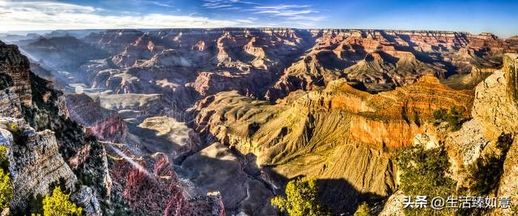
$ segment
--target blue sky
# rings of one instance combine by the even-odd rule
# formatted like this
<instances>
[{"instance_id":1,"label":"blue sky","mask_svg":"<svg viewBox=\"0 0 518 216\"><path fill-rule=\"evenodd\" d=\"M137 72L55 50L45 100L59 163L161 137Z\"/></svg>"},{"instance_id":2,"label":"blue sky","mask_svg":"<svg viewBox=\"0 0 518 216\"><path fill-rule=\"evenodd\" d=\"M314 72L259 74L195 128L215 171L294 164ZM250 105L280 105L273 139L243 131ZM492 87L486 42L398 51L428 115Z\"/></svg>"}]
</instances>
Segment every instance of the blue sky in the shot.
<instances>
[{"instance_id":1,"label":"blue sky","mask_svg":"<svg viewBox=\"0 0 518 216\"><path fill-rule=\"evenodd\" d=\"M285 27L308 28L348 28L438 30L468 31L474 33L491 32L503 37L518 35L518 1L479 1L475 0L459 1L429 1L387 0L383 1L373 0L368 1L350 0L303 0L299 1L287 0L193 0L96 0L28 1L0 0L0 31L14 31L68 29L129 28L179 28L194 27L198 28L229 27Z\"/></svg>"}]
</instances>

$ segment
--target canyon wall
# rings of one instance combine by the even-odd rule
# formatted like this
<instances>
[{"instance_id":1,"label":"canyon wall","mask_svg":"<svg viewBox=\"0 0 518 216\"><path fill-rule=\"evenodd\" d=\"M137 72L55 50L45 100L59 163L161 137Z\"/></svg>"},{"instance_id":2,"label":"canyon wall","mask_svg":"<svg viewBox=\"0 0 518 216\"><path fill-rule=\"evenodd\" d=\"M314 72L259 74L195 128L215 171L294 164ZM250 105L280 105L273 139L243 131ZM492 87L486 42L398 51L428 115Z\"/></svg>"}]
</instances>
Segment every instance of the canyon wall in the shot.
<instances>
[{"instance_id":1,"label":"canyon wall","mask_svg":"<svg viewBox=\"0 0 518 216\"><path fill-rule=\"evenodd\" d=\"M80 95L70 99L67 104L61 92L53 89L52 83L38 77L30 71L28 59L20 53L17 47L0 42L0 71L1 83L0 94L2 98L0 106L0 145L7 146L10 179L10 183L13 187L13 198L10 202L10 213L16 215L36 213L43 209L37 209L41 204L41 198L58 186L71 195L72 201L82 207L86 215L108 215L119 214L127 206L135 208L128 213L132 214L138 211L144 214L164 214L168 215L189 214L224 215L224 208L220 197L201 194L195 197L185 194L193 186L181 186L167 157L158 158L152 175L142 175L143 170L137 169L131 160L120 161L127 168L118 170L123 173L122 179L115 175L117 167L111 154L118 155L113 149L105 150L105 144L98 141L93 135L103 138L116 138L123 126L112 130L94 119L98 118L105 121L102 117L109 113L104 113L88 98L82 101ZM148 208L158 204L158 208L146 209L134 205L133 198L141 196L133 193L153 193L152 190L140 190L148 185L172 198L168 200L153 199L138 201ZM84 129L69 117L76 118L86 125L102 130ZM127 196L118 192L121 182L131 181L128 185L124 184ZM153 183L162 178L167 179L167 184L154 185ZM79 118L87 115L89 121ZM91 131L90 136L84 132ZM163 189L164 185L171 185Z\"/></svg>"}]
</instances>

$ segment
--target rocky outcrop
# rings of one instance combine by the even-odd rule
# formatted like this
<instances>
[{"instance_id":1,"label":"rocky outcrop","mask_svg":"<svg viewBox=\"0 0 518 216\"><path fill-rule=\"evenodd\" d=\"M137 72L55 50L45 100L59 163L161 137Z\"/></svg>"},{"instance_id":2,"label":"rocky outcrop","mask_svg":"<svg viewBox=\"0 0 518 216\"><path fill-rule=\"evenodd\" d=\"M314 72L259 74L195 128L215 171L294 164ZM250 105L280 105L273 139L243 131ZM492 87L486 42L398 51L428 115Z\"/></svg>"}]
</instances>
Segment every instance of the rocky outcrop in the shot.
<instances>
[{"instance_id":1,"label":"rocky outcrop","mask_svg":"<svg viewBox=\"0 0 518 216\"><path fill-rule=\"evenodd\" d=\"M86 186L81 186L76 193L75 193L71 196L71 200L75 201L76 202L82 206L84 206L84 212L88 215L96 216L100 216L103 215L99 200L98 201L98 196L95 191L91 188Z\"/></svg>"},{"instance_id":2,"label":"rocky outcrop","mask_svg":"<svg viewBox=\"0 0 518 216\"><path fill-rule=\"evenodd\" d=\"M518 139L515 139L507 153L507 156L504 163L503 168L504 171L502 175L497 193L498 197L509 197L514 204L518 198L518 184L516 180L518 177L518 165L517 167L518 161ZM515 204L508 209L502 209L501 212L496 213L502 213L502 215L510 215L517 214L518 210Z\"/></svg>"},{"instance_id":3,"label":"rocky outcrop","mask_svg":"<svg viewBox=\"0 0 518 216\"><path fill-rule=\"evenodd\" d=\"M404 216L403 207L404 194L400 191L398 191L390 196L385 203L385 204L382 210L379 214L379 216Z\"/></svg>"},{"instance_id":4,"label":"rocky outcrop","mask_svg":"<svg viewBox=\"0 0 518 216\"><path fill-rule=\"evenodd\" d=\"M517 129L518 123L512 119L508 119L508 123L515 125L507 125L501 130L509 130L509 128L515 129L514 132L514 141L511 145L506 155L505 161L503 165L503 173L499 185L497 195L501 197L508 197L515 202L518 200L518 185L516 181L518 177L518 140L516 136L518 131ZM507 54L504 58L504 76L507 82L507 96L513 103L508 107L515 106L515 112L518 107L517 89L518 57L516 54L512 55ZM518 213L516 206L514 206L508 209L502 209L501 211L502 215L512 215Z\"/></svg>"},{"instance_id":5,"label":"rocky outcrop","mask_svg":"<svg viewBox=\"0 0 518 216\"><path fill-rule=\"evenodd\" d=\"M12 132L1 129L2 142L0 145L6 145L9 149L9 170L14 190L13 199L10 205L16 209L25 209L34 196L44 196L52 190L51 186L63 184L64 189L73 191L77 180L75 175L58 152L58 145L54 134L48 130L37 132L32 128L24 124L21 120L1 118L2 125L8 125L11 129L15 128Z\"/></svg>"},{"instance_id":6,"label":"rocky outcrop","mask_svg":"<svg viewBox=\"0 0 518 216\"><path fill-rule=\"evenodd\" d=\"M126 138L128 130L126 124L116 112L102 108L99 100L95 101L85 94L70 94L65 96L67 108L71 119L79 123L86 128L86 133L94 136L101 140L117 142L123 142Z\"/></svg>"},{"instance_id":7,"label":"rocky outcrop","mask_svg":"<svg viewBox=\"0 0 518 216\"><path fill-rule=\"evenodd\" d=\"M17 95L21 103L27 106L31 106L32 102L31 97L31 86L29 76L29 62L25 56L20 55L18 50L16 46L12 45L7 45L0 41L0 70L2 73L2 90L6 90L6 87L11 87L13 92Z\"/></svg>"},{"instance_id":8,"label":"rocky outcrop","mask_svg":"<svg viewBox=\"0 0 518 216\"><path fill-rule=\"evenodd\" d=\"M430 146L445 147L451 166L447 175L456 181L458 193L481 193L473 190L473 184L480 182L486 183L492 180L484 178L494 178L492 185L486 185L486 193L482 195L493 197L510 197L513 201L517 199L517 184L512 179L516 179L517 174L516 163L516 153L518 125L516 117L518 108L514 94L515 86L514 81L515 66L518 60L515 54L505 54L504 59L504 65L502 69L495 72L476 86L473 106L471 113L472 119L463 123L459 131L449 131L440 126L433 128L416 137L416 140L423 136L430 137L427 142ZM486 215L516 215L516 207L502 209L497 208L478 213ZM487 161L490 158L491 167L482 167L490 170L480 170L480 172L491 172L496 176L486 177L473 176L475 171L481 167L474 166L482 161ZM394 200L401 196L401 193L392 195L385 205L382 215L386 215L391 212L401 212L401 207L395 208L391 206Z\"/></svg>"},{"instance_id":9,"label":"rocky outcrop","mask_svg":"<svg viewBox=\"0 0 518 216\"><path fill-rule=\"evenodd\" d=\"M475 100L473 106L472 116L482 124L483 131L486 136L491 139L496 139L501 133L513 133L518 131L518 118L518 107L515 96L516 92L516 55L507 55L504 57L505 65L502 70L496 72L477 86Z\"/></svg>"},{"instance_id":10,"label":"rocky outcrop","mask_svg":"<svg viewBox=\"0 0 518 216\"><path fill-rule=\"evenodd\" d=\"M163 154L156 154L149 157L137 158L132 156L129 151L122 146L117 146L110 144L110 167L111 173L114 179L114 193L123 199L135 213L147 215L208 215L221 216L225 214L220 195L203 195L186 182L181 181L176 175L171 165L167 156ZM116 210L114 214L123 214L120 210Z\"/></svg>"}]
</instances>

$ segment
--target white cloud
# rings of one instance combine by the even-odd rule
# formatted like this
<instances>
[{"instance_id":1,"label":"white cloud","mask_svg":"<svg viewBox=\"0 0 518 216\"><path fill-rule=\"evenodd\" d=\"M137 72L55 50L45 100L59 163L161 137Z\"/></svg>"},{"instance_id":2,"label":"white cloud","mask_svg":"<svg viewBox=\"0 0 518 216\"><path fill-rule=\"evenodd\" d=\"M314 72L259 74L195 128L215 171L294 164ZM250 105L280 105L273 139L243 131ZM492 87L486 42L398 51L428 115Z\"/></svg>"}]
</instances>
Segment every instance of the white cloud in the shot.
<instances>
[{"instance_id":1,"label":"white cloud","mask_svg":"<svg viewBox=\"0 0 518 216\"><path fill-rule=\"evenodd\" d=\"M0 0L0 29L4 31L54 30L55 29L74 29L129 28L180 28L195 27L204 28L227 27L247 25L248 21L244 22L237 20L233 20L211 19L207 17L201 16L173 15L159 14L133 15L129 14L121 15L107 15L103 9L88 6L48 1L38 1L24 2L4 1Z\"/></svg>"},{"instance_id":2,"label":"white cloud","mask_svg":"<svg viewBox=\"0 0 518 216\"><path fill-rule=\"evenodd\" d=\"M320 15L320 11L314 10L312 5L285 4L267 5L250 1L236 0L205 0L203 6L208 9L215 10L228 10L243 11L261 16L263 21L267 20L270 22L275 22L285 24L288 26L297 27L314 27L319 22L325 20L325 16ZM274 24L270 24L271 27Z\"/></svg>"},{"instance_id":3,"label":"white cloud","mask_svg":"<svg viewBox=\"0 0 518 216\"><path fill-rule=\"evenodd\" d=\"M102 8L47 0L43 1L12 1L0 0L0 32L11 31L21 31L67 29L101 29L124 28L206 28L229 27L252 27L269 26L314 27L319 22L323 21L325 17L320 15L319 11L314 10L311 5L293 5L289 4L265 5L248 0L204 0L202 6L210 10L232 10L247 16L249 18L223 18L215 19L196 14L182 15L173 15L156 13L152 14L133 13L120 11L109 11ZM168 4L158 1L146 1L147 3L158 6L174 8L174 5Z\"/></svg>"},{"instance_id":4,"label":"white cloud","mask_svg":"<svg viewBox=\"0 0 518 216\"><path fill-rule=\"evenodd\" d=\"M300 5L282 4L277 5L264 5L254 6L250 11L256 14L264 14L269 15L273 17L277 17L286 20L283 22L295 21L299 21L291 24L303 27L314 27L317 22L323 21L326 17L320 15L320 11L314 10L311 5Z\"/></svg>"},{"instance_id":5,"label":"white cloud","mask_svg":"<svg viewBox=\"0 0 518 216\"><path fill-rule=\"evenodd\" d=\"M246 6L255 5L261 5L258 3L250 1L236 0L204 0L205 3L202 6L209 9L241 9Z\"/></svg>"},{"instance_id":6,"label":"white cloud","mask_svg":"<svg viewBox=\"0 0 518 216\"><path fill-rule=\"evenodd\" d=\"M149 1L150 4L162 7L166 7L170 8L174 7L173 5L157 1Z\"/></svg>"}]
</instances>

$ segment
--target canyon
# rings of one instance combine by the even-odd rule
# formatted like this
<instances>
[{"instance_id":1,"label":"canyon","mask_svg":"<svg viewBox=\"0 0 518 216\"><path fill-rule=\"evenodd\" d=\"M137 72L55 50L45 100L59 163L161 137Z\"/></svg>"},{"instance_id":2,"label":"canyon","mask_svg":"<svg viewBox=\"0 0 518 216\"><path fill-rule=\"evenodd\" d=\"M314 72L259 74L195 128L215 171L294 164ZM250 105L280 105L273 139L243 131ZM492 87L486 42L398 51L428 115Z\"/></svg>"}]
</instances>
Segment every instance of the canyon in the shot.
<instances>
[{"instance_id":1,"label":"canyon","mask_svg":"<svg viewBox=\"0 0 518 216\"><path fill-rule=\"evenodd\" d=\"M81 204L89 215L277 215L279 211L270 204L270 198L283 193L287 181L302 176L315 177L321 188L319 195L334 215L352 215L361 202L370 202L382 205L377 213L388 215L401 213L401 209L387 209L398 194L398 170L393 157L400 150L416 145L444 145L452 162L452 174L459 184L465 184L466 167L478 158L493 151L501 135L508 134L513 138L518 131L516 116L518 104L517 72L518 60L514 53L518 53L518 40L502 39L489 33L473 34L463 32L376 30L263 28L223 28L213 29L102 30L78 36L65 33L10 38L9 42L18 46L0 43L0 113L2 125L0 143L9 147L10 172L15 186L15 198L11 203L11 212L26 211L30 198L48 193L51 186L61 181L74 197L89 197ZM502 155L504 173L496 194L516 197L518 191L514 182L517 142L513 141L509 151ZM433 124L435 110L456 108L463 120L457 132ZM491 214L513 214L510 209ZM32 178L39 179L38 184L28 181Z\"/></svg>"}]
</instances>

